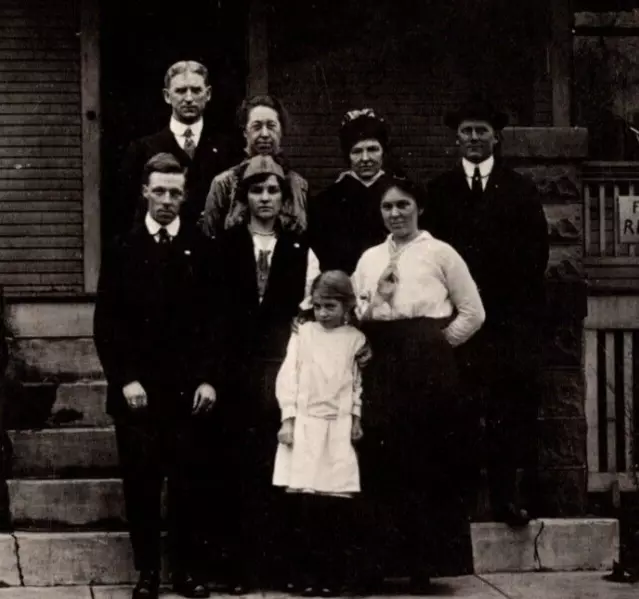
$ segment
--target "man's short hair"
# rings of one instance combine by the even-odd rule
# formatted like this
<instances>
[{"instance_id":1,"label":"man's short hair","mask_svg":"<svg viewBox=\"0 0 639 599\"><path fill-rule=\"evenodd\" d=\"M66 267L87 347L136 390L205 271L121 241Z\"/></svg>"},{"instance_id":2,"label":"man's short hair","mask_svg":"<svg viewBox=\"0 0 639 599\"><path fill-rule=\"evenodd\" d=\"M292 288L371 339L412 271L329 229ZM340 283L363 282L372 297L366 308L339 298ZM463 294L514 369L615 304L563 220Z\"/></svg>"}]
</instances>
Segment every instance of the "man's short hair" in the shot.
<instances>
[{"instance_id":1,"label":"man's short hair","mask_svg":"<svg viewBox=\"0 0 639 599\"><path fill-rule=\"evenodd\" d=\"M186 60L182 61L179 61L170 66L167 70L164 79L164 86L167 90L169 88L172 80L176 75L183 74L189 72L200 75L203 79L206 86L209 86L209 73L207 68L202 64L196 61Z\"/></svg>"},{"instance_id":2,"label":"man's short hair","mask_svg":"<svg viewBox=\"0 0 639 599\"><path fill-rule=\"evenodd\" d=\"M155 172L175 174L182 174L186 175L186 169L173 154L167 153L158 153L151 157L146 163L143 168L142 177L142 181L143 185L148 184L151 174Z\"/></svg>"}]
</instances>

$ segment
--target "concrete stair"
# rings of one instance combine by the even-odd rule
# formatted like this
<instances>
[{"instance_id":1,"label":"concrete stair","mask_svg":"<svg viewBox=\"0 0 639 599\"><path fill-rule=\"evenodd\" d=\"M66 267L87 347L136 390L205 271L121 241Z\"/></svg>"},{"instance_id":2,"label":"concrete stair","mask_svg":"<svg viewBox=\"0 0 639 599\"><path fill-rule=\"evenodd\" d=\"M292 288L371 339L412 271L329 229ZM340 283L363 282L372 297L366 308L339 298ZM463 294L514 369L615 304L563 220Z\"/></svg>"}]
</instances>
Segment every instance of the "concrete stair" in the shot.
<instances>
[{"instance_id":1,"label":"concrete stair","mask_svg":"<svg viewBox=\"0 0 639 599\"><path fill-rule=\"evenodd\" d=\"M8 482L11 515L14 526L19 529L57 530L74 529L125 530L125 519L121 479L90 479L30 480L15 479Z\"/></svg>"},{"instance_id":2,"label":"concrete stair","mask_svg":"<svg viewBox=\"0 0 639 599\"><path fill-rule=\"evenodd\" d=\"M106 475L110 473L114 475L117 471L117 451L113 427L105 428L93 428L70 428L10 431L10 436L14 446L13 476L18 478L33 477L47 478L56 477L81 477Z\"/></svg>"},{"instance_id":3,"label":"concrete stair","mask_svg":"<svg viewBox=\"0 0 639 599\"><path fill-rule=\"evenodd\" d=\"M137 575L133 569L131 550L126 532L91 531L81 532L36 532L18 531L12 534L0 535L0 581L10 585L43 586L87 584L127 584L135 581ZM585 520L546 520L538 542L539 563L534 558L534 541L542 522L537 520L528 527L515 533L498 524L490 523L473 524L473 547L476 573L509 572L532 572L538 570L571 571L584 570L609 570L618 550L618 526L615 520ZM168 582L167 571L162 578Z\"/></svg>"},{"instance_id":4,"label":"concrete stair","mask_svg":"<svg viewBox=\"0 0 639 599\"><path fill-rule=\"evenodd\" d=\"M14 445L13 477L8 483L11 514L15 530L12 534L0 534L0 584L36 586L91 584L127 584L135 580L123 506L121 481L117 477L117 454L113 429L104 409L106 388L102 381L88 379L59 384L51 397L44 393L33 395L48 403L38 430L11 430L10 435ZM529 571L545 568L556 570L608 570L619 554L619 529L617 520L595 519L550 519L533 522L524 529L513 531L504 525L492 523L476 523L471 526L475 567L477 573Z\"/></svg>"}]
</instances>

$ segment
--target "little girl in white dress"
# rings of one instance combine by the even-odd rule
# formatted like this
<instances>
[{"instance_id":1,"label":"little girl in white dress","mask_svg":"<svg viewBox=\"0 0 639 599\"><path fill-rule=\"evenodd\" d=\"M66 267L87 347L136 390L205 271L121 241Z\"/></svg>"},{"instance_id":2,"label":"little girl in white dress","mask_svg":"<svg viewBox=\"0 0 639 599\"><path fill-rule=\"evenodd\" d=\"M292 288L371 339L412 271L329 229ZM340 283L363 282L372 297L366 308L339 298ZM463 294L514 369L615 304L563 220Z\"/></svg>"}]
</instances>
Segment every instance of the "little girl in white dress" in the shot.
<instances>
[{"instance_id":1,"label":"little girl in white dress","mask_svg":"<svg viewBox=\"0 0 639 599\"><path fill-rule=\"evenodd\" d=\"M360 366L368 352L365 336L351 324L354 320L355 295L348 275L340 271L327 271L316 278L311 289L314 319L303 324L291 335L286 356L276 380L276 394L282 414L282 424L278 436L279 443L275 461L273 484L299 495L296 519L304 542L290 553L303 567L304 580L298 580L304 587L303 594L329 596L336 593L344 580L344 561L350 536L351 502L347 500L360 491L359 468L353 443L362 437L361 416L362 407Z\"/></svg>"}]
</instances>

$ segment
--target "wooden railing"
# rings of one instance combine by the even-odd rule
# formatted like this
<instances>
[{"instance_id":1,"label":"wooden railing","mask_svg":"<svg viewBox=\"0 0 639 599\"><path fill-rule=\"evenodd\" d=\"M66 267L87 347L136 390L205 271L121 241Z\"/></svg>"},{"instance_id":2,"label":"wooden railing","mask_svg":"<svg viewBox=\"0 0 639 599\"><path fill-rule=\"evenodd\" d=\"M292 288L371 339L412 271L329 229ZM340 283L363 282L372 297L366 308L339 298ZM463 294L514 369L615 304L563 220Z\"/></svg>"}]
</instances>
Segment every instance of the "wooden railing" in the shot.
<instances>
[{"instance_id":1,"label":"wooden railing","mask_svg":"<svg viewBox=\"0 0 639 599\"><path fill-rule=\"evenodd\" d=\"M583 167L584 231L584 264L589 290L588 315L585 322L584 341L586 400L586 412L588 428L589 491L604 491L615 487L621 490L636 490L639 486L639 337L639 243L626 243L623 230L625 219L620 219L619 197L639 195L639 162L587 162ZM633 221L632 227L636 233L638 223Z\"/></svg>"},{"instance_id":2,"label":"wooden railing","mask_svg":"<svg viewBox=\"0 0 639 599\"><path fill-rule=\"evenodd\" d=\"M585 331L586 414L588 426L588 443L589 491L606 491L616 482L622 491L636 490L638 475L636 464L639 460L639 449L636 445L639 418L639 329L597 329Z\"/></svg>"},{"instance_id":3,"label":"wooden railing","mask_svg":"<svg viewBox=\"0 0 639 599\"><path fill-rule=\"evenodd\" d=\"M613 293L633 291L639 292L639 243L623 243L617 201L620 196L633 196L639 193L639 162L589 162L584 164L583 173L584 219L584 264L590 288Z\"/></svg>"}]
</instances>

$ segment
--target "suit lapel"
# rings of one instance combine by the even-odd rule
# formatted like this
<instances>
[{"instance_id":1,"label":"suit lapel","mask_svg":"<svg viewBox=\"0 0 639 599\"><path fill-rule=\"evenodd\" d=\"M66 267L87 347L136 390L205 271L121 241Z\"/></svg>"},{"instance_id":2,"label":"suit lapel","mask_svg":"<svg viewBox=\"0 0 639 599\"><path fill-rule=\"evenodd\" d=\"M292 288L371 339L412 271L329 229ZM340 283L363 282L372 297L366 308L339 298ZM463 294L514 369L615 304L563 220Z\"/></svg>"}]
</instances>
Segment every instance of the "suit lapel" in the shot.
<instances>
[{"instance_id":1,"label":"suit lapel","mask_svg":"<svg viewBox=\"0 0 639 599\"><path fill-rule=\"evenodd\" d=\"M199 143L197 144L194 156L193 161L197 163L204 161L209 162L215 159L218 154L218 148L216 147L215 138L211 131L207 130L206 126L205 126L200 137Z\"/></svg>"},{"instance_id":2,"label":"suit lapel","mask_svg":"<svg viewBox=\"0 0 639 599\"><path fill-rule=\"evenodd\" d=\"M263 304L267 301L277 288L277 281L281 279L281 274L286 267L288 254L290 249L290 241L285 233L280 232L274 250L269 271L269 275L263 300Z\"/></svg>"},{"instance_id":3,"label":"suit lapel","mask_svg":"<svg viewBox=\"0 0 639 599\"><path fill-rule=\"evenodd\" d=\"M453 184L452 197L457 198L465 204L472 201L472 194L468 184L462 164L459 162L453 170Z\"/></svg>"},{"instance_id":4,"label":"suit lapel","mask_svg":"<svg viewBox=\"0 0 639 599\"><path fill-rule=\"evenodd\" d=\"M183 164L186 163L190 164L192 161L188 154L181 148L169 126L161 131L160 135L162 140L162 144L166 146L169 152L175 155Z\"/></svg>"},{"instance_id":5,"label":"suit lapel","mask_svg":"<svg viewBox=\"0 0 639 599\"><path fill-rule=\"evenodd\" d=\"M502 173L500 167L495 163L493 167L492 171L488 179L487 185L484 191L484 196L486 201L491 201L495 197L495 193L497 189L499 189Z\"/></svg>"},{"instance_id":6,"label":"suit lapel","mask_svg":"<svg viewBox=\"0 0 639 599\"><path fill-rule=\"evenodd\" d=\"M231 254L237 261L236 265L232 267L240 273L244 280L242 286L250 296L250 303L253 305L259 305L259 293L257 283L257 265L255 257L253 241L250 232L246 226L239 226L234 233L234 253Z\"/></svg>"},{"instance_id":7,"label":"suit lapel","mask_svg":"<svg viewBox=\"0 0 639 599\"><path fill-rule=\"evenodd\" d=\"M489 185L486 190L485 205L491 209L491 218L495 218L500 215L510 210L507 194L508 186L507 176L503 168L497 162L489 178Z\"/></svg>"},{"instance_id":8,"label":"suit lapel","mask_svg":"<svg viewBox=\"0 0 639 599\"><path fill-rule=\"evenodd\" d=\"M156 242L150 234L143 222L131 232L129 239L129 256L130 264L126 267L132 269L129 277L133 285L138 289L140 293L149 298L159 297L162 281L159 255L157 251Z\"/></svg>"}]
</instances>

